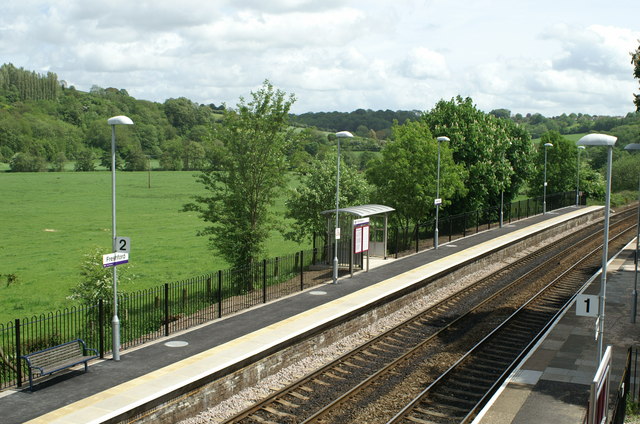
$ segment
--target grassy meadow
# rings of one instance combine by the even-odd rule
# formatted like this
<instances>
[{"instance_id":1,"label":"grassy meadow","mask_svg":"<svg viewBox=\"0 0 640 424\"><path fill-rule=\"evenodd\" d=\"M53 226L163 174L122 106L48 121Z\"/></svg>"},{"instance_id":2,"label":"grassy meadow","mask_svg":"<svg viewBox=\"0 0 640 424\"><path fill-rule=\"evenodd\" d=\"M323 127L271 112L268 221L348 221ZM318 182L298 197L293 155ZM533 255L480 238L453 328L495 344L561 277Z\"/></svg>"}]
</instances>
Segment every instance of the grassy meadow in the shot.
<instances>
[{"instance_id":1,"label":"grassy meadow","mask_svg":"<svg viewBox=\"0 0 640 424\"><path fill-rule=\"evenodd\" d=\"M58 309L72 304L66 297L79 280L80 267L85 255L98 246L105 254L111 252L111 173L102 171L89 173L76 172L22 173L0 172L0 212L1 219L0 234L0 323ZM189 278L228 267L223 261L214 257L206 237L195 236L206 224L192 212L180 212L182 205L190 201L194 194L204 193L204 188L195 179L194 172L152 171L150 175L146 172L118 172L116 200L117 214L117 235L131 238L130 264L120 266L133 280L118 286L120 290L131 291ZM307 247L283 240L279 233L273 233L267 247L269 256L288 254ZM17 274L17 282L7 286L6 274ZM283 211L283 199L279 199L276 208Z\"/></svg>"}]
</instances>

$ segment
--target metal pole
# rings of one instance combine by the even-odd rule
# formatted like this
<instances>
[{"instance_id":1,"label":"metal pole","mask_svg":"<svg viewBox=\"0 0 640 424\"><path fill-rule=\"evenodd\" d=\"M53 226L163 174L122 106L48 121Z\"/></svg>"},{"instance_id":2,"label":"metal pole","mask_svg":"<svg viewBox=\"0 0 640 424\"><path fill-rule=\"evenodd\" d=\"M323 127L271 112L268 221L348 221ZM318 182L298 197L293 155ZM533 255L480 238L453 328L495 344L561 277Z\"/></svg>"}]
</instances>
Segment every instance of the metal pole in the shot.
<instances>
[{"instance_id":1,"label":"metal pole","mask_svg":"<svg viewBox=\"0 0 640 424\"><path fill-rule=\"evenodd\" d=\"M544 162L544 175L543 194L543 214L546 214L546 199L547 179L547 147L545 143L544 150L544 157L545 155Z\"/></svg>"},{"instance_id":2,"label":"metal pole","mask_svg":"<svg viewBox=\"0 0 640 424\"><path fill-rule=\"evenodd\" d=\"M636 323L637 307L637 293L638 271L638 256L640 245L640 176L639 178L638 201L637 224L636 247L634 262L635 262L634 287L632 294L632 304L631 323Z\"/></svg>"},{"instance_id":3,"label":"metal pole","mask_svg":"<svg viewBox=\"0 0 640 424\"><path fill-rule=\"evenodd\" d=\"M114 308L112 323L113 358L114 361L120 361L120 322L118 318L117 280L117 267L113 265L113 310ZM115 132L115 125L112 125L111 161L112 181L112 252L116 252L117 247L116 244L116 173Z\"/></svg>"},{"instance_id":4,"label":"metal pole","mask_svg":"<svg viewBox=\"0 0 640 424\"><path fill-rule=\"evenodd\" d=\"M608 250L609 225L610 205L611 178L612 156L613 146L608 146L607 174L606 179L605 206L604 236L602 262L602 268L600 294L599 301L598 334L598 353L597 364L600 364L603 356L604 342L604 326L605 314L606 292L606 280L607 272Z\"/></svg>"},{"instance_id":5,"label":"metal pole","mask_svg":"<svg viewBox=\"0 0 640 424\"><path fill-rule=\"evenodd\" d=\"M579 181L580 161L580 156L581 150L585 147L581 146L578 146L577 165L576 189L576 207L580 206L579 205Z\"/></svg>"},{"instance_id":6,"label":"metal pole","mask_svg":"<svg viewBox=\"0 0 640 424\"><path fill-rule=\"evenodd\" d=\"M338 242L339 238L338 234L339 228L339 192L340 170L340 137L337 137L337 166L336 189L336 203L334 236L335 238L334 256L333 267L333 284L337 284L338 276Z\"/></svg>"},{"instance_id":7,"label":"metal pole","mask_svg":"<svg viewBox=\"0 0 640 424\"><path fill-rule=\"evenodd\" d=\"M436 204L435 228L434 241L434 249L438 249L439 233L439 203L440 196L439 193L439 186L440 164L440 142L442 138L438 137L437 169L437 181Z\"/></svg>"},{"instance_id":8,"label":"metal pole","mask_svg":"<svg viewBox=\"0 0 640 424\"><path fill-rule=\"evenodd\" d=\"M503 219L504 201L504 189L502 189L501 192L501 197L500 216L500 228L504 227L503 226Z\"/></svg>"}]
</instances>

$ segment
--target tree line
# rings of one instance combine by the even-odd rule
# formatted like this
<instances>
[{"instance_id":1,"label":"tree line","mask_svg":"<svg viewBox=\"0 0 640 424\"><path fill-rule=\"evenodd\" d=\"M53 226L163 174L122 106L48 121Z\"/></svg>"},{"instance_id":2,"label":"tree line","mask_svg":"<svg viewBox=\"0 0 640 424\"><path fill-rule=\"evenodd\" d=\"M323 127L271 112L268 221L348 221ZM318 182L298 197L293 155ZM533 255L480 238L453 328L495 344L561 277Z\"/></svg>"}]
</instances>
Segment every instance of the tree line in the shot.
<instances>
[{"instance_id":1,"label":"tree line","mask_svg":"<svg viewBox=\"0 0 640 424\"><path fill-rule=\"evenodd\" d=\"M119 137L116 166L123 170L146 170L152 162L164 170L201 170L210 165L217 166L223 158L220 142L212 129L222 121L225 105L198 104L184 97L168 99L162 103L137 100L122 89L93 86L88 93L80 91L58 79L54 73L38 74L6 63L0 67L0 162L9 163L11 171L62 171L72 166L75 171L93 171L98 167L109 168L110 132L105 122L106 118L119 114L127 115L135 121L135 126L123 128ZM315 156L327 154L332 145L327 135L340 130L350 130L356 137L342 141L346 160L362 171L391 138L394 121L400 125L420 118L422 111L376 111L359 109L352 112L324 112L296 115L288 112L288 125L297 128L301 141L287 151L291 169L304 169ZM593 131L608 131L625 144L636 139L640 121L635 113L622 117L604 117L581 114L564 114L558 117L546 118L540 114L514 115L507 109L492 110L489 115L516 123L536 139L551 130L564 134Z\"/></svg>"}]
</instances>

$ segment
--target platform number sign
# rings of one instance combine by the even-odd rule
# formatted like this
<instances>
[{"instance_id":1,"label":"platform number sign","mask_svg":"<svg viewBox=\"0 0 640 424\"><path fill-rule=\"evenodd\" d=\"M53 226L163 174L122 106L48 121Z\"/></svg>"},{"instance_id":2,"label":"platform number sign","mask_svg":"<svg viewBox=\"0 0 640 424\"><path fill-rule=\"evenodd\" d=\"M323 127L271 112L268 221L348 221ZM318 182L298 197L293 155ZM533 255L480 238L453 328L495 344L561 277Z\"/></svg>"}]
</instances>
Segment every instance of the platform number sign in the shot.
<instances>
[{"instance_id":1,"label":"platform number sign","mask_svg":"<svg viewBox=\"0 0 640 424\"><path fill-rule=\"evenodd\" d=\"M114 251L119 252L130 253L130 250L131 242L129 237L116 237L116 250Z\"/></svg>"},{"instance_id":2,"label":"platform number sign","mask_svg":"<svg viewBox=\"0 0 640 424\"><path fill-rule=\"evenodd\" d=\"M580 294L576 296L576 316L583 316L594 317L598 316L599 302L599 297L596 295L590 295Z\"/></svg>"}]
</instances>

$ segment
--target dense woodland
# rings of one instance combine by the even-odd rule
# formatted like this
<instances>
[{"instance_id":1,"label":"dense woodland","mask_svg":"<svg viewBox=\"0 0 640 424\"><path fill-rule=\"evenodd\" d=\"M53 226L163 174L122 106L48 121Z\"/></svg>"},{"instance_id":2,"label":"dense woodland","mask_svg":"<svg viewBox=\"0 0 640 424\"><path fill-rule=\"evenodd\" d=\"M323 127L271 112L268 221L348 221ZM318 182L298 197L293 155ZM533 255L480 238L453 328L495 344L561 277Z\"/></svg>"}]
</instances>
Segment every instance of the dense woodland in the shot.
<instances>
[{"instance_id":1,"label":"dense woodland","mask_svg":"<svg viewBox=\"0 0 640 424\"><path fill-rule=\"evenodd\" d=\"M0 162L8 163L12 171L62 171L72 165L75 171L91 171L101 166L109 168L110 130L106 122L107 117L123 114L133 119L135 126L119 129L118 168L125 170L145 170L152 159L161 169L172 170L200 169L219 160L220 145L212 131L215 123L221 119L224 106L197 104L184 97L168 99L163 103L138 100L130 96L125 89L93 87L88 93L77 90L50 72L44 75L7 64L0 66ZM352 112L324 112L290 115L290 123L299 128L300 142L288 153L292 168L302 168L313 159L329 151L333 145L326 134L341 130L350 130L358 137L342 142L346 151L379 152L391 135L391 128L394 122L401 124L420 119L421 111L378 111L359 109ZM552 130L564 135L596 131L607 132L619 138L618 147L640 140L640 114L631 113L624 117L596 116L572 113L548 118L540 114L514 115L507 109L497 109L488 113L499 118L507 118L520 125L535 139ZM363 170L372 153L345 156Z\"/></svg>"}]
</instances>

